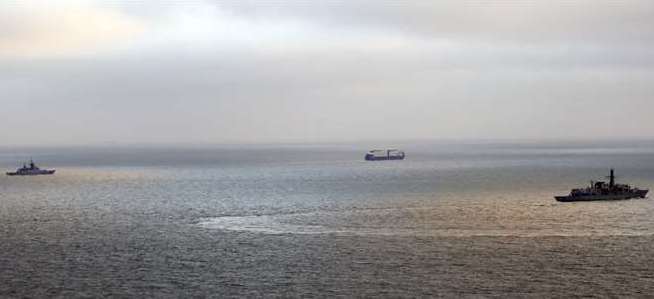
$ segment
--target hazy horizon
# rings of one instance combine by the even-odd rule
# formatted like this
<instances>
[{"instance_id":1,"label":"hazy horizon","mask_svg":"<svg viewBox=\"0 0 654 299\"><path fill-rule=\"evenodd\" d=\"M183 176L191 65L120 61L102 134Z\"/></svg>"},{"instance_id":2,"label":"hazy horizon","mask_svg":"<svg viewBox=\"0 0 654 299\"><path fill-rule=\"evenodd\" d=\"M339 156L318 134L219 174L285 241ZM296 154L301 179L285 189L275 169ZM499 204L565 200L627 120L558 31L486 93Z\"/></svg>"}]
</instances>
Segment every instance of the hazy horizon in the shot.
<instances>
[{"instance_id":1,"label":"hazy horizon","mask_svg":"<svg viewBox=\"0 0 654 299\"><path fill-rule=\"evenodd\" d=\"M482 139L462 138L416 139L373 139L331 140L316 142L280 140L272 142L155 142L106 142L84 143L56 143L44 144L40 143L10 144L0 144L0 150L32 149L36 150L43 149L80 149L84 148L95 149L132 149L185 149L238 148L296 148L309 147L336 148L356 148L362 150L369 150L379 148L400 148L429 145L473 146L478 145L518 146L555 147L595 147L600 148L654 146L654 138L645 137L641 138L616 138L503 138Z\"/></svg>"},{"instance_id":2,"label":"hazy horizon","mask_svg":"<svg viewBox=\"0 0 654 299\"><path fill-rule=\"evenodd\" d=\"M653 1L435 1L264 1L200 0L178 1L25 1L4 1L0 6L0 134L1 146L28 146L166 144L257 144L365 142L411 140L575 140L654 139L651 97L654 90L654 57L649 53L654 41Z\"/></svg>"}]
</instances>

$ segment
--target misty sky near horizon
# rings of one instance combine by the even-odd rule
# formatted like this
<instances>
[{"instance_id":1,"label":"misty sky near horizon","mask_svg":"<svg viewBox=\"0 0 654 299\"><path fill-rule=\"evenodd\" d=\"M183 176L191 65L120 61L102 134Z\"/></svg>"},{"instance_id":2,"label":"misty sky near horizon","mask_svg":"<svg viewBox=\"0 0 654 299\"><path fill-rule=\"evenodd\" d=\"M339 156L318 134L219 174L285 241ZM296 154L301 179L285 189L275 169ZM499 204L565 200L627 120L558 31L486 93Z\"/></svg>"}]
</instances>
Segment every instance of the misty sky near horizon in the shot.
<instances>
[{"instance_id":1,"label":"misty sky near horizon","mask_svg":"<svg viewBox=\"0 0 654 299\"><path fill-rule=\"evenodd\" d=\"M524 1L429 1L351 0L347 1L265 0L59 1L11 0L0 2L0 135L1 145L129 143L318 142L353 140L468 138L575 138L654 137L653 93L654 89L654 1L562 0Z\"/></svg>"}]
</instances>

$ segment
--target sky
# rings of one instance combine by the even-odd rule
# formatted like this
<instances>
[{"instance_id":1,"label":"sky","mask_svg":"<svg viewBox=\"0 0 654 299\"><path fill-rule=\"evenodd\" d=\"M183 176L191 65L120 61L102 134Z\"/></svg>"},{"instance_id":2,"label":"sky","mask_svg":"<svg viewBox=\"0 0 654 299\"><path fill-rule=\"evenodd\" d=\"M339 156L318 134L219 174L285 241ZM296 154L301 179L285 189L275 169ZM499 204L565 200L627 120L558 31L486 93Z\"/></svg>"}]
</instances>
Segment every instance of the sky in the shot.
<instances>
[{"instance_id":1,"label":"sky","mask_svg":"<svg viewBox=\"0 0 654 299\"><path fill-rule=\"evenodd\" d=\"M180 143L214 144L225 143L343 142L363 140L469 139L555 139L654 138L654 0L505 0L487 1L443 0L437 1L403 0L160 0L85 0L4 0L0 4L0 145L30 145Z\"/></svg>"}]
</instances>

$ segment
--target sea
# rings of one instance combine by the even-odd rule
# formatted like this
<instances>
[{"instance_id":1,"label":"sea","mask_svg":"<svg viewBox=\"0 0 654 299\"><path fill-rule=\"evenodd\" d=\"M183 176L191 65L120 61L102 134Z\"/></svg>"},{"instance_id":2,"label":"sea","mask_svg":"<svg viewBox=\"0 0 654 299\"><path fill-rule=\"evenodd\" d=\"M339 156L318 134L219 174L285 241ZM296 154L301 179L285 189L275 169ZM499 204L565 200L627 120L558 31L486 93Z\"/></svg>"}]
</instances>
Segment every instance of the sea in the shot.
<instances>
[{"instance_id":1,"label":"sea","mask_svg":"<svg viewBox=\"0 0 654 299\"><path fill-rule=\"evenodd\" d=\"M24 177L0 176L0 298L97 298L366 297L523 297L648 297L654 295L654 199L616 201L559 203L552 197L603 179L614 167L619 181L643 188L654 188L654 140L576 141L481 141L418 141L389 143L233 145L159 145L63 147L0 147L0 169L11 172L31 158L42 168L56 168L56 175ZM406 160L366 162L362 156L372 148L398 147L406 151Z\"/></svg>"}]
</instances>

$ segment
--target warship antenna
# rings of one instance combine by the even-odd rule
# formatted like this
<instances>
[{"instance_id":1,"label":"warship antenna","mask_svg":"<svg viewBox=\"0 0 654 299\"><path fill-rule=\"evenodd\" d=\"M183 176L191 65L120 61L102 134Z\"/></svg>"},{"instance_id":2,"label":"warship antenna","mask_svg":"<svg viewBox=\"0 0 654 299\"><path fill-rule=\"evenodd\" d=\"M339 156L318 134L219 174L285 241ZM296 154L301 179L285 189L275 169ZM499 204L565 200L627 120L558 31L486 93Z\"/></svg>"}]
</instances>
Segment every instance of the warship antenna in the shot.
<instances>
[{"instance_id":1,"label":"warship antenna","mask_svg":"<svg viewBox=\"0 0 654 299\"><path fill-rule=\"evenodd\" d=\"M610 179L609 183L609 187L612 188L615 186L615 179L614 170L612 167L610 170L610 176L608 178Z\"/></svg>"}]
</instances>

